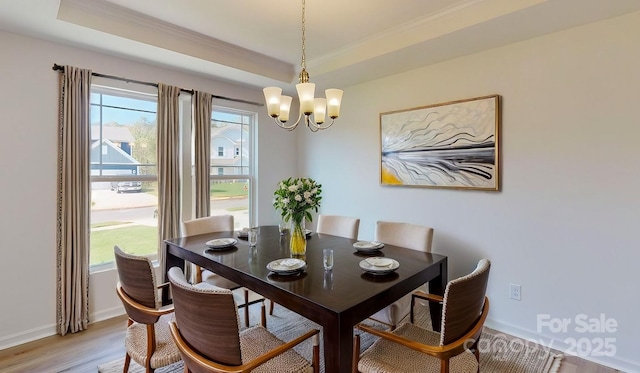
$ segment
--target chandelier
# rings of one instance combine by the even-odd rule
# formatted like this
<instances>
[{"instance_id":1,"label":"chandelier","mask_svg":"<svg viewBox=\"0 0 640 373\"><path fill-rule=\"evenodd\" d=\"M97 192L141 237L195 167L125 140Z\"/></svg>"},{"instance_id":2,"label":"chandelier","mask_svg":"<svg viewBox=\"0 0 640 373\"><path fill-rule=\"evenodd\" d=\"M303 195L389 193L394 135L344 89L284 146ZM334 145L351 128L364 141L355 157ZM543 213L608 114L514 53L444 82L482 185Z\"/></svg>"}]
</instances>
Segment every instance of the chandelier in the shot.
<instances>
[{"instance_id":1,"label":"chandelier","mask_svg":"<svg viewBox=\"0 0 640 373\"><path fill-rule=\"evenodd\" d=\"M339 89L329 89L325 90L326 98L315 98L315 84L309 82L309 75L306 70L305 41L305 0L302 0L302 47L301 70L299 77L299 82L296 86L300 104L299 116L295 123L288 124L292 98L291 96L282 95L282 89L278 87L267 87L263 89L268 112L278 126L289 131L295 129L302 119L302 114L304 114L304 121L307 127L313 132L320 130L329 128L339 116L341 102L343 91ZM325 124L325 116L331 117L331 123Z\"/></svg>"}]
</instances>

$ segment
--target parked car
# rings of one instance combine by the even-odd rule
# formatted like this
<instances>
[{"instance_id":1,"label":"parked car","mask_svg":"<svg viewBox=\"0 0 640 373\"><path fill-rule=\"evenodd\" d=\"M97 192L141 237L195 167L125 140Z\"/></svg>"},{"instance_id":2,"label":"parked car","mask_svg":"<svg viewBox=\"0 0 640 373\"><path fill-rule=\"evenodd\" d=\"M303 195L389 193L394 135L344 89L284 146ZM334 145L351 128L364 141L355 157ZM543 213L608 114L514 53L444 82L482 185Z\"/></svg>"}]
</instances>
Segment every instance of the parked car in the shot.
<instances>
[{"instance_id":1,"label":"parked car","mask_svg":"<svg viewBox=\"0 0 640 373\"><path fill-rule=\"evenodd\" d=\"M142 182L138 181L125 181L121 182L115 182L111 183L111 189L112 191L116 191L117 193L128 192L141 192L142 188Z\"/></svg>"}]
</instances>

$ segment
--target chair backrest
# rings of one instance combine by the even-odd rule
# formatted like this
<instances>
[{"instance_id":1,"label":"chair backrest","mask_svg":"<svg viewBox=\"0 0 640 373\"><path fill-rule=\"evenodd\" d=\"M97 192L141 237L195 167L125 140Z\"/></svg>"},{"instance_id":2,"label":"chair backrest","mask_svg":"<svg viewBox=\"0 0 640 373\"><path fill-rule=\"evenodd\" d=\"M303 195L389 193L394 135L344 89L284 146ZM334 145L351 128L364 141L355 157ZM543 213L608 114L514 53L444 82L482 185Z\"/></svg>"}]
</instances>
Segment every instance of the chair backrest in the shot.
<instances>
[{"instance_id":1,"label":"chair backrest","mask_svg":"<svg viewBox=\"0 0 640 373\"><path fill-rule=\"evenodd\" d=\"M481 259L473 272L465 276L453 280L448 283L446 287L443 302L440 345L445 345L459 339L472 328L473 328L482 313L491 263L486 259Z\"/></svg>"},{"instance_id":2,"label":"chair backrest","mask_svg":"<svg viewBox=\"0 0 640 373\"><path fill-rule=\"evenodd\" d=\"M193 236L207 233L231 231L234 231L234 219L233 215L216 215L189 220L182 223L183 236Z\"/></svg>"},{"instance_id":3,"label":"chair backrest","mask_svg":"<svg viewBox=\"0 0 640 373\"><path fill-rule=\"evenodd\" d=\"M433 237L433 228L408 223L381 221L376 222L375 240L386 244L403 247L419 251L431 252L432 241Z\"/></svg>"},{"instance_id":4,"label":"chair backrest","mask_svg":"<svg viewBox=\"0 0 640 373\"><path fill-rule=\"evenodd\" d=\"M120 285L127 296L143 306L151 308L157 308L158 304L158 296L154 271L151 262L147 257L128 254L121 250L118 246L114 246L115 260L119 278ZM156 322L157 318L141 312L132 307L123 301L128 316L135 321L147 324L152 324Z\"/></svg>"},{"instance_id":5,"label":"chair backrest","mask_svg":"<svg viewBox=\"0 0 640 373\"><path fill-rule=\"evenodd\" d=\"M181 269L172 266L168 273L174 305L176 321L181 337L197 352L208 359L226 365L242 365L237 309L232 292L227 289L220 288L204 283L193 286L187 282Z\"/></svg>"},{"instance_id":6,"label":"chair backrest","mask_svg":"<svg viewBox=\"0 0 640 373\"><path fill-rule=\"evenodd\" d=\"M344 237L352 239L357 239L359 227L360 219L356 218L333 215L328 215L318 214L317 233L326 234Z\"/></svg>"}]
</instances>

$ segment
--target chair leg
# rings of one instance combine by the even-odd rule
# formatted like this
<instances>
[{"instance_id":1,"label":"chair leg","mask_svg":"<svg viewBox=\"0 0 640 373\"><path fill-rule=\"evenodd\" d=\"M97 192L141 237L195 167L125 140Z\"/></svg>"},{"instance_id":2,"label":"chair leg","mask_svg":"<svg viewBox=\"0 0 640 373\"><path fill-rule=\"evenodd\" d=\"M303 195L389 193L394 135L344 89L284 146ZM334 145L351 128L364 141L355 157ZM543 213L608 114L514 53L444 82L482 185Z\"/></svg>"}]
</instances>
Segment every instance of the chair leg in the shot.
<instances>
[{"instance_id":1,"label":"chair leg","mask_svg":"<svg viewBox=\"0 0 640 373\"><path fill-rule=\"evenodd\" d=\"M410 309L410 320L411 324L414 324L414 310L415 302L415 298L412 294L411 298Z\"/></svg>"},{"instance_id":2,"label":"chair leg","mask_svg":"<svg viewBox=\"0 0 640 373\"><path fill-rule=\"evenodd\" d=\"M196 284L202 282L202 268L199 266L195 266L195 282Z\"/></svg>"},{"instance_id":3,"label":"chair leg","mask_svg":"<svg viewBox=\"0 0 640 373\"><path fill-rule=\"evenodd\" d=\"M123 373L128 373L129 368L130 364L131 357L130 356L128 353L126 353L124 365L123 369Z\"/></svg>"},{"instance_id":4,"label":"chair leg","mask_svg":"<svg viewBox=\"0 0 640 373\"><path fill-rule=\"evenodd\" d=\"M245 288L244 291L244 297L245 303L244 301L245 307L245 326L248 327L249 327L249 293L248 289Z\"/></svg>"},{"instance_id":5,"label":"chair leg","mask_svg":"<svg viewBox=\"0 0 640 373\"><path fill-rule=\"evenodd\" d=\"M354 337L353 355L352 358L352 373L358 373L358 362L360 354L360 336L356 334Z\"/></svg>"},{"instance_id":6,"label":"chair leg","mask_svg":"<svg viewBox=\"0 0 640 373\"><path fill-rule=\"evenodd\" d=\"M264 302L264 300L261 305L261 322L262 326L266 328L267 327L266 312L266 308Z\"/></svg>"},{"instance_id":7,"label":"chair leg","mask_svg":"<svg viewBox=\"0 0 640 373\"><path fill-rule=\"evenodd\" d=\"M270 302L270 306L269 313L270 316L273 315L274 307L274 303L271 299L269 302Z\"/></svg>"},{"instance_id":8,"label":"chair leg","mask_svg":"<svg viewBox=\"0 0 640 373\"><path fill-rule=\"evenodd\" d=\"M441 373L449 373L449 360L448 358L446 359L442 359L441 362Z\"/></svg>"},{"instance_id":9,"label":"chair leg","mask_svg":"<svg viewBox=\"0 0 640 373\"><path fill-rule=\"evenodd\" d=\"M320 358L319 343L319 335L317 334L313 336L313 354L312 358L313 370L314 373L319 373Z\"/></svg>"}]
</instances>

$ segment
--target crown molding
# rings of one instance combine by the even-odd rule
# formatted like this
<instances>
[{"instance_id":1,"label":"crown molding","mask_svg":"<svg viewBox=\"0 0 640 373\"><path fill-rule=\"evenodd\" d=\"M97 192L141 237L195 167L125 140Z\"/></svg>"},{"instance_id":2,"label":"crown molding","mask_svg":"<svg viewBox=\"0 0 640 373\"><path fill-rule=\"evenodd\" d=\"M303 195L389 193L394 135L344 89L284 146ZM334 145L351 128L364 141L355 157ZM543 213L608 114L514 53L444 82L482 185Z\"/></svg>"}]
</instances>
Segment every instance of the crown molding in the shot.
<instances>
[{"instance_id":1,"label":"crown molding","mask_svg":"<svg viewBox=\"0 0 640 373\"><path fill-rule=\"evenodd\" d=\"M284 82L289 83L295 78L295 69L292 64L192 31L105 1L97 0L61 0L56 19L142 43L158 47L236 69Z\"/></svg>"}]
</instances>

